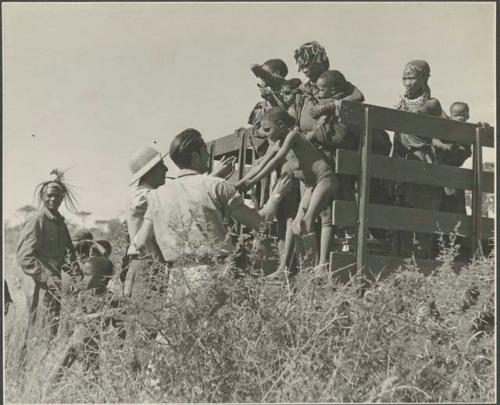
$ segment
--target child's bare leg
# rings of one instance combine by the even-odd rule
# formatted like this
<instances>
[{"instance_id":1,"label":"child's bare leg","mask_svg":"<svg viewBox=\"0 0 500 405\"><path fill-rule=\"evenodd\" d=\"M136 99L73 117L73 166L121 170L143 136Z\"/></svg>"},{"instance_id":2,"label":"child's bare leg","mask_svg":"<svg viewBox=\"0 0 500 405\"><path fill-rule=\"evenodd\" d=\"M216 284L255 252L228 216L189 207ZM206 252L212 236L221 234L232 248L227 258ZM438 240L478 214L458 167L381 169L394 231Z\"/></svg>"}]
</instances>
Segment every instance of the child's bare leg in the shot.
<instances>
[{"instance_id":1,"label":"child's bare leg","mask_svg":"<svg viewBox=\"0 0 500 405\"><path fill-rule=\"evenodd\" d=\"M320 181L312 191L312 192L309 204L303 218L303 222L306 232L309 233L314 231L314 223L319 214L334 198L338 190L338 182L335 176L330 176Z\"/></svg>"},{"instance_id":2,"label":"child's bare leg","mask_svg":"<svg viewBox=\"0 0 500 405\"><path fill-rule=\"evenodd\" d=\"M311 246L315 258L318 257L317 247L313 239L314 227L314 223L319 214L333 199L338 190L338 184L337 180L333 175L320 181L317 186L313 189L308 207L303 219L302 226L310 239L313 246ZM324 264L326 262L331 242L333 231L331 227L326 227L322 229L322 233L320 264Z\"/></svg>"},{"instance_id":3,"label":"child's bare leg","mask_svg":"<svg viewBox=\"0 0 500 405\"><path fill-rule=\"evenodd\" d=\"M285 239L283 245L283 249L281 257L281 261L279 269L282 271L289 267L293 259L295 245L294 247L294 238L292 226L293 222L293 218L288 218L287 223ZM289 271L292 269L288 269Z\"/></svg>"},{"instance_id":4,"label":"child's bare leg","mask_svg":"<svg viewBox=\"0 0 500 405\"><path fill-rule=\"evenodd\" d=\"M293 178L291 188L283 198L280 204L277 212L278 232L278 246L281 257L280 270L288 266L288 271L294 271L293 266L294 246L292 226L293 220L297 215L300 204L300 183L297 178Z\"/></svg>"},{"instance_id":5,"label":"child's bare leg","mask_svg":"<svg viewBox=\"0 0 500 405\"><path fill-rule=\"evenodd\" d=\"M303 194L296 214L295 219L287 221L287 224L284 253L282 257L282 261L280 266L280 270L284 270L288 265L289 267L294 259L294 254L298 247L296 246L295 235L300 235L300 224L306 211L311 196L312 188L307 188ZM293 270L289 268L288 271Z\"/></svg>"}]
</instances>

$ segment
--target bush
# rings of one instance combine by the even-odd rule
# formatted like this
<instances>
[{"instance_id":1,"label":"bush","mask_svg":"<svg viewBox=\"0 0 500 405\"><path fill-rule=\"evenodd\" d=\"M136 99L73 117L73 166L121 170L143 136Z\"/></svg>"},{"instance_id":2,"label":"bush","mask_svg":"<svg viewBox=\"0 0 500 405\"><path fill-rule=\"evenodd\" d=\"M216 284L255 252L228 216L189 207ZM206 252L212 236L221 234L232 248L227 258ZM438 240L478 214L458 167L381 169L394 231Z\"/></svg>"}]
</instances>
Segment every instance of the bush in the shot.
<instances>
[{"instance_id":1,"label":"bush","mask_svg":"<svg viewBox=\"0 0 500 405\"><path fill-rule=\"evenodd\" d=\"M325 270L309 269L301 271L291 284L273 284L252 276L236 277L213 263L210 270L217 276L212 284L178 301L168 301L160 290L146 292L139 301L122 302L123 324L108 325L103 322L96 329L98 348L98 369L86 368L82 359L64 371L62 379L49 387L44 380L51 351L42 352L38 340L32 343L40 355L33 356L23 371L16 374L13 367L6 368L6 401L11 402L39 402L44 391L43 402L377 402L493 402L495 397L494 338L494 257L475 260L457 275L451 270L450 253L443 265L431 276L424 276L411 265L395 270L385 279L369 283L357 276L343 286L330 277ZM165 282L165 274L158 274L155 283L158 287ZM77 313L79 304L75 302L71 314ZM121 327L127 331L127 337L120 335Z\"/></svg>"}]
</instances>

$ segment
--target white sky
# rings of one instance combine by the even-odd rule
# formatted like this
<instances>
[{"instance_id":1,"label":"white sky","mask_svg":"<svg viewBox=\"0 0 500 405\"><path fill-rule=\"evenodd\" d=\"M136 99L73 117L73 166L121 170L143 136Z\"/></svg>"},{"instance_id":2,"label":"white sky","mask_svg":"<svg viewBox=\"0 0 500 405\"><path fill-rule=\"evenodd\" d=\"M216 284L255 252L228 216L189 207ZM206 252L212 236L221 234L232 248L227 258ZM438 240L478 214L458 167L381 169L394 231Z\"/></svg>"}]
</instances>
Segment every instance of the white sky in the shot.
<instances>
[{"instance_id":1,"label":"white sky","mask_svg":"<svg viewBox=\"0 0 500 405\"><path fill-rule=\"evenodd\" d=\"M194 3L2 3L4 218L12 218L18 208L31 203L34 186L47 178L50 169L74 167L68 174L69 182L76 185L81 209L92 212L94 220L115 217L127 205L128 159L137 148L149 145L166 152L172 138L183 129L193 127L201 131L206 140L229 134L236 128L245 125L250 111L258 98L255 80L249 69L250 63L261 63L270 58L282 58L289 65L289 77L300 77L293 59L294 48L307 41L317 40L326 48L332 67L340 70L365 93L367 103L392 107L400 95L402 66L411 59L426 59L431 67L431 91L447 110L453 101L466 101L471 106L471 121L495 122L495 3L400 3L226 3L222 4ZM488 150L483 159L494 160L494 150Z\"/></svg>"}]
</instances>

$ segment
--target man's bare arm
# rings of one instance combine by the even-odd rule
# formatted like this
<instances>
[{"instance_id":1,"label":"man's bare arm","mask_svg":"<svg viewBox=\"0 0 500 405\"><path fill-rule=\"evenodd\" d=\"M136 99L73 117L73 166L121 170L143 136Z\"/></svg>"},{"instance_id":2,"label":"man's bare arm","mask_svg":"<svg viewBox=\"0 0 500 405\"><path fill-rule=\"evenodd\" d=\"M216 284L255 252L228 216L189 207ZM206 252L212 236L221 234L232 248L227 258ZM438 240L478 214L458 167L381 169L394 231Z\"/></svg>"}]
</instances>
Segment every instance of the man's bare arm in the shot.
<instances>
[{"instance_id":1,"label":"man's bare arm","mask_svg":"<svg viewBox=\"0 0 500 405\"><path fill-rule=\"evenodd\" d=\"M272 221L274 218L280 202L284 195L287 193L291 186L291 178L288 176L282 176L278 181L269 199L263 207L258 211L243 204L240 205L230 212L230 216L238 222L252 229L258 229L267 222Z\"/></svg>"},{"instance_id":2,"label":"man's bare arm","mask_svg":"<svg viewBox=\"0 0 500 405\"><path fill-rule=\"evenodd\" d=\"M154 230L152 221L147 218L145 218L139 230L131 243L133 247L134 245L139 252L144 252L148 243L152 242L154 238Z\"/></svg>"}]
</instances>

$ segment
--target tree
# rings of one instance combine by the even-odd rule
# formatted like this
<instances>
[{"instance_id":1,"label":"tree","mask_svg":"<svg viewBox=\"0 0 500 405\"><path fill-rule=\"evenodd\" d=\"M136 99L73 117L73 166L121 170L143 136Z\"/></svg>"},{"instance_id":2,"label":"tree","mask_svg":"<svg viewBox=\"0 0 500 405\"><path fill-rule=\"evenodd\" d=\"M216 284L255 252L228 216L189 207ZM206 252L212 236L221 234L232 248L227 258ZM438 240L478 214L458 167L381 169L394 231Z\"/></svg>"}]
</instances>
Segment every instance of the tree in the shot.
<instances>
[{"instance_id":1,"label":"tree","mask_svg":"<svg viewBox=\"0 0 500 405\"><path fill-rule=\"evenodd\" d=\"M85 227L85 218L91 215L93 213L85 211L84 211L80 211L76 213L77 216L81 218L82 222L82 226Z\"/></svg>"},{"instance_id":2,"label":"tree","mask_svg":"<svg viewBox=\"0 0 500 405\"><path fill-rule=\"evenodd\" d=\"M24 221L26 221L27 216L32 212L36 210L36 208L31 205L25 205L17 210L17 212L19 212L24 215Z\"/></svg>"}]
</instances>

